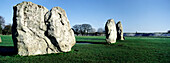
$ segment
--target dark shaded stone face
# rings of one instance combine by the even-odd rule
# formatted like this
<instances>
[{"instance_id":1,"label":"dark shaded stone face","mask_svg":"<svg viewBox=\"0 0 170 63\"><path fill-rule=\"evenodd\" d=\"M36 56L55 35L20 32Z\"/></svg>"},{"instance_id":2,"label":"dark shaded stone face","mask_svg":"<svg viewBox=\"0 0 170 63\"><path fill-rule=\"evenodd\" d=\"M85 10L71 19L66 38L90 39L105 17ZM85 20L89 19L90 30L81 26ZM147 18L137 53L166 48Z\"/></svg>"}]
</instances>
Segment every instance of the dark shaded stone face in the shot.
<instances>
[{"instance_id":1,"label":"dark shaded stone face","mask_svg":"<svg viewBox=\"0 0 170 63\"><path fill-rule=\"evenodd\" d=\"M117 40L124 40L123 33L123 28L121 22L120 21L116 24L117 32Z\"/></svg>"}]
</instances>

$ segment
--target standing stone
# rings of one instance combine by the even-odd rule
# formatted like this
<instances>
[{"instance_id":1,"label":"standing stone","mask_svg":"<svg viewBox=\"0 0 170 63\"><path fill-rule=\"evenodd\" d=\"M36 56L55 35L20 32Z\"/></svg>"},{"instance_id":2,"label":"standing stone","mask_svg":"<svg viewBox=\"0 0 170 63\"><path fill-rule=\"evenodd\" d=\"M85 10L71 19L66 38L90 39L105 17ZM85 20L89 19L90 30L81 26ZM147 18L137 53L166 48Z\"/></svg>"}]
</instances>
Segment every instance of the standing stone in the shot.
<instances>
[{"instance_id":1,"label":"standing stone","mask_svg":"<svg viewBox=\"0 0 170 63\"><path fill-rule=\"evenodd\" d=\"M53 9L50 11L48 11L48 9L42 6L35 4L31 2L22 2L13 7L14 11L13 21L12 30L12 36L15 48L19 55L24 56L35 55L44 54L57 53L62 52L66 52L71 51L71 47L75 44L75 39L74 34L71 29L69 23L68 18L67 20L66 14L63 9ZM51 11L56 11L59 13L54 13ZM61 25L61 21L66 25ZM69 38L66 38L67 37Z\"/></svg>"},{"instance_id":2,"label":"standing stone","mask_svg":"<svg viewBox=\"0 0 170 63\"><path fill-rule=\"evenodd\" d=\"M110 44L111 43L116 43L117 34L116 25L113 19L109 19L106 23L105 25L106 37L106 42Z\"/></svg>"},{"instance_id":3,"label":"standing stone","mask_svg":"<svg viewBox=\"0 0 170 63\"><path fill-rule=\"evenodd\" d=\"M120 40L124 40L123 33L123 28L120 20L116 25L117 31L117 39Z\"/></svg>"},{"instance_id":4,"label":"standing stone","mask_svg":"<svg viewBox=\"0 0 170 63\"><path fill-rule=\"evenodd\" d=\"M51 9L45 16L46 19L45 19L47 27L48 31L47 29L47 35L49 39L50 37L50 39L54 45L55 46L59 47L60 48L59 50L63 52L66 52L71 51L71 48L75 43L74 33L70 26L69 21L67 18L66 13L62 8L58 7L55 7Z\"/></svg>"}]
</instances>

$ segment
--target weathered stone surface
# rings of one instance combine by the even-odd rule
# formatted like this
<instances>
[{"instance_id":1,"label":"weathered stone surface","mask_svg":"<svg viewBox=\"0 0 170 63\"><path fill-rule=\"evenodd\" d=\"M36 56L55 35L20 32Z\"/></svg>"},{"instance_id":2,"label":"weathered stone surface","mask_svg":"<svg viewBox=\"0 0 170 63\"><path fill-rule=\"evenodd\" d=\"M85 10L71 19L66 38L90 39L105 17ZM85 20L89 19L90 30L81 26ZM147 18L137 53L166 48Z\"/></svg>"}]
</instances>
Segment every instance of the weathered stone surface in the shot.
<instances>
[{"instance_id":1,"label":"weathered stone surface","mask_svg":"<svg viewBox=\"0 0 170 63\"><path fill-rule=\"evenodd\" d=\"M111 43L116 43L117 34L116 25L113 19L109 19L106 23L105 25L106 37L106 42L110 44Z\"/></svg>"},{"instance_id":2,"label":"weathered stone surface","mask_svg":"<svg viewBox=\"0 0 170 63\"><path fill-rule=\"evenodd\" d=\"M47 33L49 35L47 35L55 46L60 47L60 51L65 52L71 51L71 47L75 44L75 41L74 34L71 28L65 12L62 8L58 7L55 7L51 9L52 10L48 12L45 17L46 17L46 21L45 19L47 26L47 30L48 28Z\"/></svg>"},{"instance_id":3,"label":"weathered stone surface","mask_svg":"<svg viewBox=\"0 0 170 63\"><path fill-rule=\"evenodd\" d=\"M66 52L71 51L71 47L75 44L75 39L74 34L71 29L69 23L68 19L67 19L65 11L61 8L57 7L55 7L50 11L48 11L48 9L42 6L29 2L23 2L13 7L14 11L12 31L12 35L15 47L18 52L18 54L22 56L31 55L46 54L53 53ZM65 25L62 25L63 24Z\"/></svg>"},{"instance_id":4,"label":"weathered stone surface","mask_svg":"<svg viewBox=\"0 0 170 63\"><path fill-rule=\"evenodd\" d=\"M124 40L123 33L123 28L120 20L116 25L117 31L117 40Z\"/></svg>"}]
</instances>

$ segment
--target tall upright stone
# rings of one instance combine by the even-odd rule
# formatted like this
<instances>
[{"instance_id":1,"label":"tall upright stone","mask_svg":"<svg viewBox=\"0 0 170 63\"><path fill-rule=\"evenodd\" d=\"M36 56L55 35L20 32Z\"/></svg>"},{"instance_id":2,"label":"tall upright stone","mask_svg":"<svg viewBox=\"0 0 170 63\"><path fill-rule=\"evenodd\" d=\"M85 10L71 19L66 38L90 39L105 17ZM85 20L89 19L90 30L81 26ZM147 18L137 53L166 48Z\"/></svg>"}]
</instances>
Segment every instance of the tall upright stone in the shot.
<instances>
[{"instance_id":1,"label":"tall upright stone","mask_svg":"<svg viewBox=\"0 0 170 63\"><path fill-rule=\"evenodd\" d=\"M36 55L43 54L57 53L62 52L66 52L71 51L71 47L75 44L75 38L71 28L65 12L62 8L56 7L54 8L50 11L48 11L48 9L42 6L35 4L31 2L23 2L18 4L13 7L14 11L13 21L12 30L12 36L15 48L16 49L18 54L22 56ZM60 9L57 9L58 8ZM65 25L62 25L63 24ZM66 38L67 37L69 38Z\"/></svg>"},{"instance_id":2,"label":"tall upright stone","mask_svg":"<svg viewBox=\"0 0 170 63\"><path fill-rule=\"evenodd\" d=\"M123 33L123 28L120 20L116 25L117 31L117 40L124 40Z\"/></svg>"},{"instance_id":3,"label":"tall upright stone","mask_svg":"<svg viewBox=\"0 0 170 63\"><path fill-rule=\"evenodd\" d=\"M117 34L116 25L113 19L109 19L109 21L108 19L105 25L106 38L106 42L110 44L111 43L116 43Z\"/></svg>"},{"instance_id":4,"label":"tall upright stone","mask_svg":"<svg viewBox=\"0 0 170 63\"><path fill-rule=\"evenodd\" d=\"M61 9L63 8L57 7L55 7L51 9L45 16L45 20L47 27L47 37L50 38L50 39L55 46L60 47L60 51L65 52L71 51L71 47L75 44L75 40L74 33L70 26L69 21L67 18L65 10Z\"/></svg>"}]
</instances>

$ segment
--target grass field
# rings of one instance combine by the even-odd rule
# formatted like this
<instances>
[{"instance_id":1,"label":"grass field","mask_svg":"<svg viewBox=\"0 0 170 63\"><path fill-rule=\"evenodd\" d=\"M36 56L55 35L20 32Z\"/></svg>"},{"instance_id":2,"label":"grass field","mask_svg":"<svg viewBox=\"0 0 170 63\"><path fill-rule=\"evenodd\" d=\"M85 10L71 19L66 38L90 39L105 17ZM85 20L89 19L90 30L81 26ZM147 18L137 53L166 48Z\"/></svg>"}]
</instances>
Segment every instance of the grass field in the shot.
<instances>
[{"instance_id":1,"label":"grass field","mask_svg":"<svg viewBox=\"0 0 170 63\"><path fill-rule=\"evenodd\" d=\"M1 40L4 42L0 43L0 46L15 46L13 45L12 36L10 35L0 35L1 39Z\"/></svg>"},{"instance_id":2,"label":"grass field","mask_svg":"<svg viewBox=\"0 0 170 63\"><path fill-rule=\"evenodd\" d=\"M43 55L35 56L26 56L24 57L16 55L6 55L0 54L0 63L6 63L4 62L14 63L18 63L16 62L23 63L60 63L66 63L70 62L73 63L77 62L98 63L114 63L112 62L119 63L142 63L161 63L170 63L170 38L166 37L125 37L126 40L122 41L117 41L117 43L115 44L105 44L105 37L103 36L76 36L76 41L80 44L77 44L73 47L71 52L66 53L52 54ZM9 47L7 46L13 46L11 36L1 36L3 41L0 45L1 46ZM81 44L86 42L89 43L94 43L92 44Z\"/></svg>"}]
</instances>

